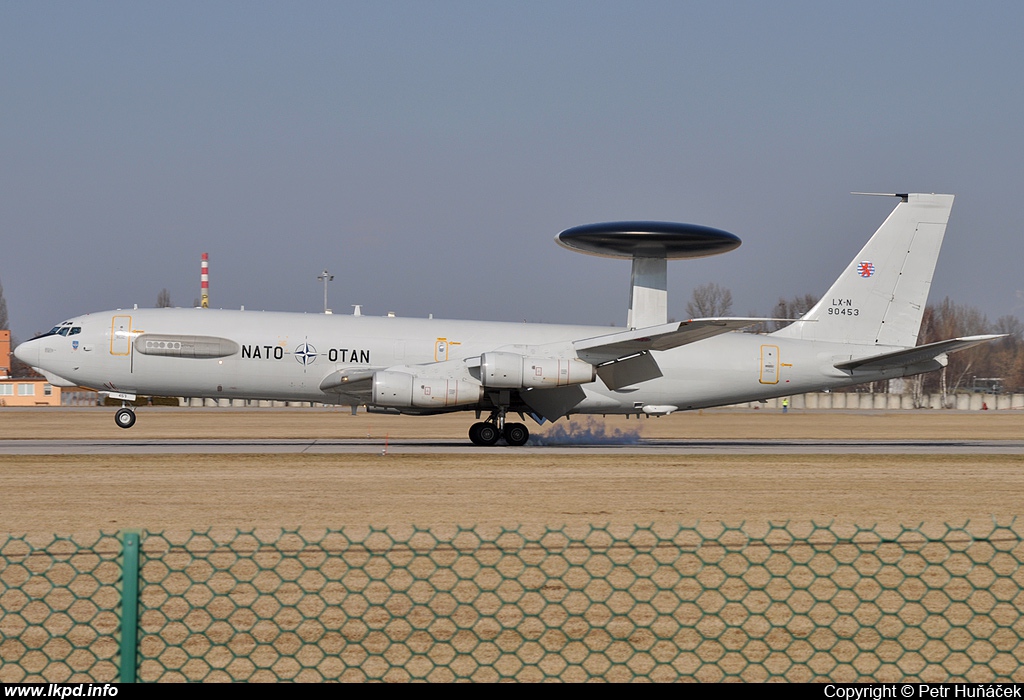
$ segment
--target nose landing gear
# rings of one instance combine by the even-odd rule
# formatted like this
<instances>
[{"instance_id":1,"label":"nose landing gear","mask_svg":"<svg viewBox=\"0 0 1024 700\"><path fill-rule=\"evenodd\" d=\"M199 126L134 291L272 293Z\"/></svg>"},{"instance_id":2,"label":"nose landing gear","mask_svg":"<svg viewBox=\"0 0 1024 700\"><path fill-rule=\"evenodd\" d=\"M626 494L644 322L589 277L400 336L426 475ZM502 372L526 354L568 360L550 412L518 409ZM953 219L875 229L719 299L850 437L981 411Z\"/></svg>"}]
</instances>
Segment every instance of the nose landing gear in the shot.
<instances>
[{"instance_id":1,"label":"nose landing gear","mask_svg":"<svg viewBox=\"0 0 1024 700\"><path fill-rule=\"evenodd\" d=\"M121 428L126 429L130 428L136 423L136 417L134 411L126 407L121 407L115 414L114 420L116 425Z\"/></svg>"}]
</instances>

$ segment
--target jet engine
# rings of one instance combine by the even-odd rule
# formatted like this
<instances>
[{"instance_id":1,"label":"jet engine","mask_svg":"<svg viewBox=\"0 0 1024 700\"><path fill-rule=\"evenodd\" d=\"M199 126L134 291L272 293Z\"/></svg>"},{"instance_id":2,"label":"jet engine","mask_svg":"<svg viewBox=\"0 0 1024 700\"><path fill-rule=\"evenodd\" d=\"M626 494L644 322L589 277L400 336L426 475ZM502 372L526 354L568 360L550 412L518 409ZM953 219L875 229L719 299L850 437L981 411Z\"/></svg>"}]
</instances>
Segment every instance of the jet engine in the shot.
<instances>
[{"instance_id":1,"label":"jet engine","mask_svg":"<svg viewBox=\"0 0 1024 700\"><path fill-rule=\"evenodd\" d=\"M589 383L594 381L596 377L595 367L589 363L576 358L546 358L528 357L514 353L497 351L482 354L480 367L482 383L489 388L549 388Z\"/></svg>"},{"instance_id":2,"label":"jet engine","mask_svg":"<svg viewBox=\"0 0 1024 700\"><path fill-rule=\"evenodd\" d=\"M398 371L376 371L372 378L372 404L378 406L393 407L441 408L478 403L483 394L483 387L474 381L442 378L425 378Z\"/></svg>"}]
</instances>

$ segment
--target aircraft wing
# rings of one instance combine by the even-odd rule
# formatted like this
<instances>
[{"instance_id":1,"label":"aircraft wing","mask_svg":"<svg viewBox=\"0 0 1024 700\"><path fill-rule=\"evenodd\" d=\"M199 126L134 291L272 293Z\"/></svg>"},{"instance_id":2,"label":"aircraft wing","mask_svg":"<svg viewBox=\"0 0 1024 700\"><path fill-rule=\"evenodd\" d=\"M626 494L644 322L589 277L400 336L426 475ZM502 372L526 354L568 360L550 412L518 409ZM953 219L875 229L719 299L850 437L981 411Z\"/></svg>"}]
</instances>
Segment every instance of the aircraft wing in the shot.
<instances>
[{"instance_id":1,"label":"aircraft wing","mask_svg":"<svg viewBox=\"0 0 1024 700\"><path fill-rule=\"evenodd\" d=\"M649 351L667 350L767 321L782 319L721 317L696 319L613 333L572 342L572 346L581 360L598 366L598 373L609 388L618 388L661 376L661 372ZM370 399L373 375L386 367L340 369L321 380L321 391L336 393L364 402Z\"/></svg>"},{"instance_id":2,"label":"aircraft wing","mask_svg":"<svg viewBox=\"0 0 1024 700\"><path fill-rule=\"evenodd\" d=\"M945 361L939 359L942 355L976 346L983 343L1005 337L1005 335L979 335L946 340L906 349L837 363L834 365L837 369L848 370L869 369L873 371L906 367L933 360L939 361L945 366Z\"/></svg>"},{"instance_id":3,"label":"aircraft wing","mask_svg":"<svg viewBox=\"0 0 1024 700\"><path fill-rule=\"evenodd\" d=\"M601 364L649 351L661 351L700 341L721 334L751 326L761 322L779 319L722 317L698 319L671 323L639 329L619 332L576 341L572 344L580 358L593 364Z\"/></svg>"}]
</instances>

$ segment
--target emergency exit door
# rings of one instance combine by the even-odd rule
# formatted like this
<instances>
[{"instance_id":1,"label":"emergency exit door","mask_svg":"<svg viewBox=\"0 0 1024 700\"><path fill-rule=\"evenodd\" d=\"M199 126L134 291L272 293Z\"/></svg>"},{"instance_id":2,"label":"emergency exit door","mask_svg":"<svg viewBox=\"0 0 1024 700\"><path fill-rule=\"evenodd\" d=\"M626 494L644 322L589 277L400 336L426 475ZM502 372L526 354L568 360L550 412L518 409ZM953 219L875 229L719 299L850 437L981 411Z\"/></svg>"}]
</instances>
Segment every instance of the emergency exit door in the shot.
<instances>
[{"instance_id":1,"label":"emergency exit door","mask_svg":"<svg viewBox=\"0 0 1024 700\"><path fill-rule=\"evenodd\" d=\"M123 356L129 355L131 350L131 316L125 315L118 315L113 317L110 339L110 352L112 355Z\"/></svg>"},{"instance_id":2,"label":"emergency exit door","mask_svg":"<svg viewBox=\"0 0 1024 700\"><path fill-rule=\"evenodd\" d=\"M760 374L759 382L763 384L777 384L779 381L779 350L777 346L771 345L761 345L761 351Z\"/></svg>"}]
</instances>

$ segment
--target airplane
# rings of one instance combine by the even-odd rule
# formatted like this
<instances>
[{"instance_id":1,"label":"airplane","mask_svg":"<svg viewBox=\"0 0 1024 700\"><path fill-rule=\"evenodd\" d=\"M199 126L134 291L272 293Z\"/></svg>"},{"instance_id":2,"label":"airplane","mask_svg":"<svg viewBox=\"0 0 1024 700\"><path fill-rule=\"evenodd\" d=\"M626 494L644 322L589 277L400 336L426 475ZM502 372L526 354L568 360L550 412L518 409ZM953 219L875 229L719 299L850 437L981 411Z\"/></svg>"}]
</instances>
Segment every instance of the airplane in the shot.
<instances>
[{"instance_id":1,"label":"airplane","mask_svg":"<svg viewBox=\"0 0 1024 700\"><path fill-rule=\"evenodd\" d=\"M304 401L359 407L370 412L425 415L461 411L476 412L468 434L472 444L521 446L530 439L528 426L506 419L511 413L543 423L575 414L616 414L654 416L831 389L929 372L947 365L947 355L1003 336L969 336L916 346L930 284L954 197L941 194L893 194L900 202L822 298L803 317L770 334L740 331L769 319L720 317L667 321L666 261L725 252L741 244L733 234L703 226L665 222L614 222L574 227L559 234L555 241L567 248L597 255L633 259L628 328L611 332L605 327L321 314L173 308L117 310L77 316L18 346L14 354L56 385L90 387L123 402L114 419L120 428L132 428L137 418L128 404L141 395Z\"/></svg>"}]
</instances>

